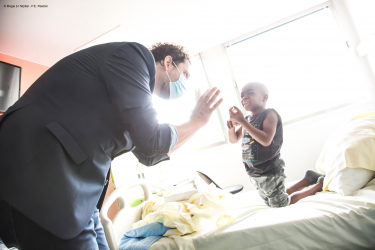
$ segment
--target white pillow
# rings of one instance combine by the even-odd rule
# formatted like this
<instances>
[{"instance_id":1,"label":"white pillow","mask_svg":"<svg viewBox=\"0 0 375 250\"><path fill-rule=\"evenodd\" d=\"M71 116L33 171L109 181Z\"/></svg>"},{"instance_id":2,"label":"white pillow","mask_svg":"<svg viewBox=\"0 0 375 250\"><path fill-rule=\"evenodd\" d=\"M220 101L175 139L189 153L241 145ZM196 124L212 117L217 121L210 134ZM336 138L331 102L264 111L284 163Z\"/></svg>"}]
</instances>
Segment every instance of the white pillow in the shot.
<instances>
[{"instance_id":1,"label":"white pillow","mask_svg":"<svg viewBox=\"0 0 375 250\"><path fill-rule=\"evenodd\" d=\"M375 186L375 176L372 180L367 183L365 187Z\"/></svg>"},{"instance_id":2,"label":"white pillow","mask_svg":"<svg viewBox=\"0 0 375 250\"><path fill-rule=\"evenodd\" d=\"M342 195L349 195L365 186L369 181L375 177L375 171L370 170L361 168L345 168L337 173L329 185L329 190L334 191Z\"/></svg>"},{"instance_id":3,"label":"white pillow","mask_svg":"<svg viewBox=\"0 0 375 250\"><path fill-rule=\"evenodd\" d=\"M375 171L375 159L374 155L375 149L375 115L370 115L372 116L363 117L344 124L333 132L327 139L320 155L316 163L316 169L320 172L326 174L323 185L323 190L332 190L330 187L331 183L336 176L339 175L339 172L347 168L352 169L365 169ZM340 183L340 187L342 185L346 186L355 184L358 181L354 178L347 183ZM337 181L342 179L340 177Z\"/></svg>"}]
</instances>

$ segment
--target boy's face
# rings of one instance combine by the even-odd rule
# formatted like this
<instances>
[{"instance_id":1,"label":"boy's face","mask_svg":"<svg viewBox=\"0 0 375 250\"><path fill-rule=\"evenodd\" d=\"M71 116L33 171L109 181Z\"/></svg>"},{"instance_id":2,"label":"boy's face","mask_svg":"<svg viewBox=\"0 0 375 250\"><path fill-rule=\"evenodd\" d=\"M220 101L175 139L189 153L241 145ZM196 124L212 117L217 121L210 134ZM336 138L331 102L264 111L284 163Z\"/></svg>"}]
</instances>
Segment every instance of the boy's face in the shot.
<instances>
[{"instance_id":1,"label":"boy's face","mask_svg":"<svg viewBox=\"0 0 375 250\"><path fill-rule=\"evenodd\" d=\"M265 95L260 90L258 86L250 84L248 84L243 87L241 94L241 103L247 112L248 111L252 112L256 110L261 107L265 107L266 101Z\"/></svg>"}]
</instances>

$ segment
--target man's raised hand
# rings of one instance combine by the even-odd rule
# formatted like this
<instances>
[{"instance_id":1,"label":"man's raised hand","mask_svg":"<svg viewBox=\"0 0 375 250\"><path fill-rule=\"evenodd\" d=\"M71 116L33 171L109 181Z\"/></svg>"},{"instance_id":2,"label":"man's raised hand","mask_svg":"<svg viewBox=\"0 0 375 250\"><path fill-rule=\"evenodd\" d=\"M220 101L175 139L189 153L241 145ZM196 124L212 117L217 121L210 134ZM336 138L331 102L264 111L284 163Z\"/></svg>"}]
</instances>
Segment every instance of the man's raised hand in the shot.
<instances>
[{"instance_id":1,"label":"man's raised hand","mask_svg":"<svg viewBox=\"0 0 375 250\"><path fill-rule=\"evenodd\" d=\"M210 117L215 110L219 107L223 100L223 98L220 98L217 102L216 100L220 94L220 90L217 89L217 87L213 87L215 88L209 89L204 93L202 94L197 102L195 107L192 112L190 119L193 121L196 121L199 125L201 127L205 126L208 122Z\"/></svg>"}]
</instances>

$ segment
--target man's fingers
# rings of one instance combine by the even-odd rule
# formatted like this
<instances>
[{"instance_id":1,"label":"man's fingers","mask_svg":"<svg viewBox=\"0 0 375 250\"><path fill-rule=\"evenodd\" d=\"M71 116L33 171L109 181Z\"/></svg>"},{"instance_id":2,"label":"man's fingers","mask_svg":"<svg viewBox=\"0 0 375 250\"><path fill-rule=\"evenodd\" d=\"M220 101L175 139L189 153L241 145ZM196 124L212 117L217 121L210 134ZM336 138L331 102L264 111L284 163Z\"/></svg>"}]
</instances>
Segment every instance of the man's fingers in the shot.
<instances>
[{"instance_id":1,"label":"man's fingers","mask_svg":"<svg viewBox=\"0 0 375 250\"><path fill-rule=\"evenodd\" d=\"M219 105L223 102L223 98L221 98L212 106L211 110L216 110Z\"/></svg>"},{"instance_id":2,"label":"man's fingers","mask_svg":"<svg viewBox=\"0 0 375 250\"><path fill-rule=\"evenodd\" d=\"M208 102L208 105L211 106L217 98L219 96L220 92L220 90L217 90L211 97Z\"/></svg>"},{"instance_id":3,"label":"man's fingers","mask_svg":"<svg viewBox=\"0 0 375 250\"><path fill-rule=\"evenodd\" d=\"M200 97L198 100L198 102L201 101L203 101L211 90L212 89L207 89Z\"/></svg>"},{"instance_id":4,"label":"man's fingers","mask_svg":"<svg viewBox=\"0 0 375 250\"><path fill-rule=\"evenodd\" d=\"M216 92L217 88L218 87L213 87L213 88L208 90L208 93L205 95L204 100L205 98L205 103L206 103L210 100L212 95Z\"/></svg>"}]
</instances>

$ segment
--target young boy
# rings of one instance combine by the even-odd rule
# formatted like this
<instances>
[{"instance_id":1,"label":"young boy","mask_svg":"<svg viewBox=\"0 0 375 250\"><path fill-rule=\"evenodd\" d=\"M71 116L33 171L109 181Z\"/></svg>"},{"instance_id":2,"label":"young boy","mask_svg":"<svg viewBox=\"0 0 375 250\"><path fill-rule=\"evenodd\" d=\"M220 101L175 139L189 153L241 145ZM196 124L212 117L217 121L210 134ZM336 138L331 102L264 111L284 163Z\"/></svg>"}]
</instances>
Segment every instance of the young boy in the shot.
<instances>
[{"instance_id":1,"label":"young boy","mask_svg":"<svg viewBox=\"0 0 375 250\"><path fill-rule=\"evenodd\" d=\"M266 109L266 104L268 100L268 89L264 84L253 82L245 85L242 90L241 97L241 103L246 111L250 111L251 115L244 117L243 113L238 108L234 106L229 110L230 120L227 122L229 139L231 143L237 143L242 137L242 154L243 162L251 183L254 183L260 195L269 207L283 207L292 204L305 197L322 190L324 175L311 170L306 171L304 178L287 189L285 189L285 178L284 169L285 163L280 157L280 151L283 141L283 131L281 117L274 109ZM313 184L316 184L305 191L295 192ZM241 125L236 131L234 127Z\"/></svg>"}]
</instances>

